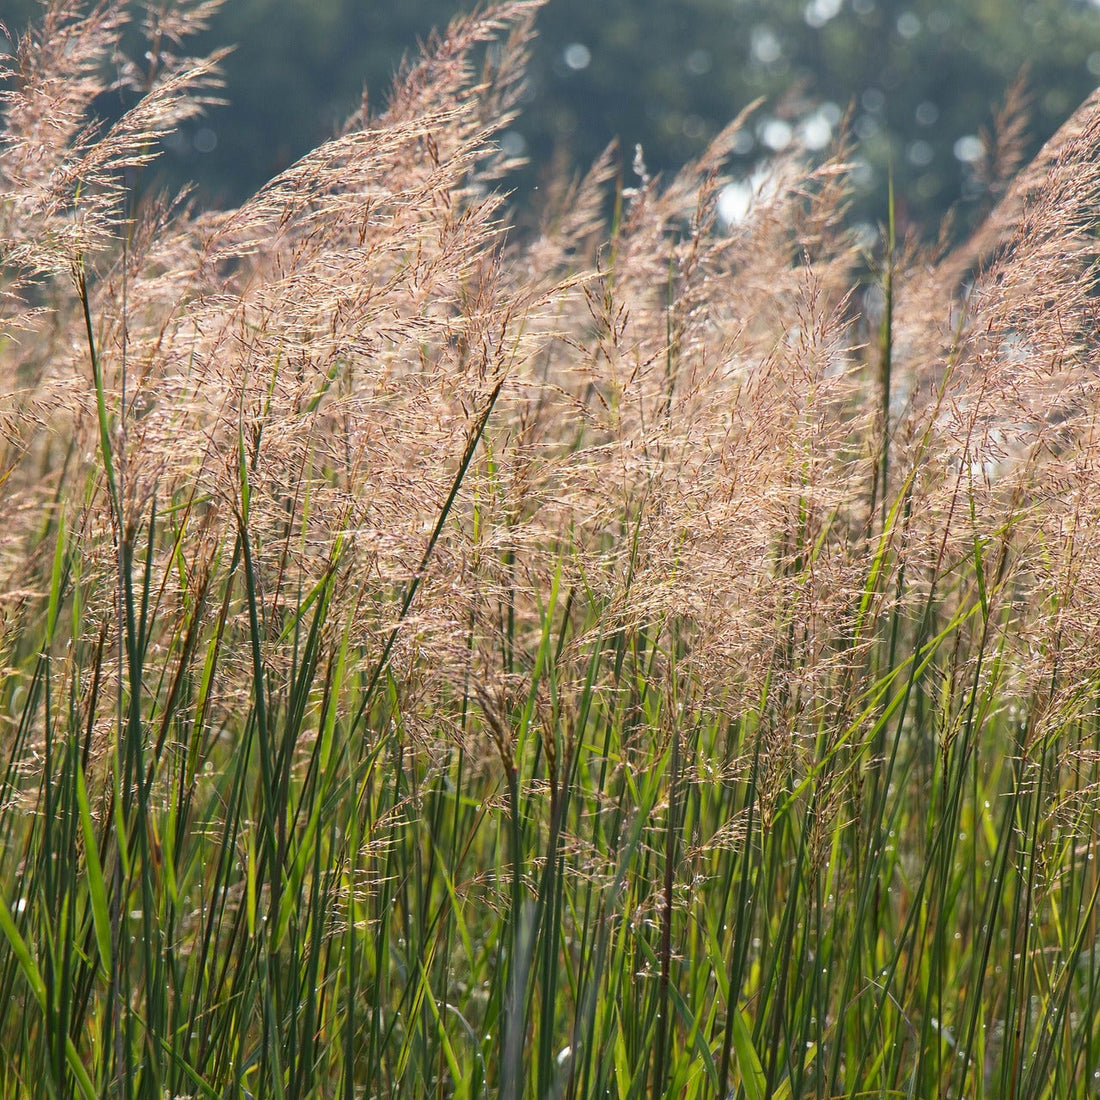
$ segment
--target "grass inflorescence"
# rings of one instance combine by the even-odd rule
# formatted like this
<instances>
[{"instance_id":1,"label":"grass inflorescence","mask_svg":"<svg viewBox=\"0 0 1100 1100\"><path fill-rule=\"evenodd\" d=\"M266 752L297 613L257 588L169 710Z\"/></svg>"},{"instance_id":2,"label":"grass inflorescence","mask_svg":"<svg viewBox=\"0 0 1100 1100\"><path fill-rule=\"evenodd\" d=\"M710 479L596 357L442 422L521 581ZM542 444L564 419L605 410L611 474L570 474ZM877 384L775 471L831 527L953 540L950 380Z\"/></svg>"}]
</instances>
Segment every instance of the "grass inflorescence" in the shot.
<instances>
[{"instance_id":1,"label":"grass inflorescence","mask_svg":"<svg viewBox=\"0 0 1100 1100\"><path fill-rule=\"evenodd\" d=\"M155 194L148 167L162 137L211 102L218 63L182 52L210 6L150 7L135 26L123 6L61 2L7 59L0 175L0 617L0 1096L99 1097L745 1097L1077 1097L1100 1075L1097 818L1100 807L1100 408L1095 387L1100 102L1092 100L1009 182L975 237L930 249L894 233L872 250L846 225L847 149L816 165L796 151L775 161L743 219L720 218L726 161L744 116L672 180L625 174L613 149L584 177L551 186L537 230L507 234L498 133L514 115L536 5L516 1L458 20L400 72L392 95L233 211L205 212ZM129 105L109 124L92 112L109 88Z\"/></svg>"}]
</instances>

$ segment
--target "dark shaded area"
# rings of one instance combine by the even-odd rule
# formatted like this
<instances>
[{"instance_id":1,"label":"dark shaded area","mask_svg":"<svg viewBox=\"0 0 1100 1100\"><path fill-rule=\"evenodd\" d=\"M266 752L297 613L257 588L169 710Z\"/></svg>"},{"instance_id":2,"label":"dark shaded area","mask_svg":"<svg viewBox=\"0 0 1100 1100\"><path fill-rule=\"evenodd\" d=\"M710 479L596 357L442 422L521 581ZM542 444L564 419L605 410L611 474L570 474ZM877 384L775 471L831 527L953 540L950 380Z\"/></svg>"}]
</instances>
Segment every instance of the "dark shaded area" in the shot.
<instances>
[{"instance_id":1,"label":"dark shaded area","mask_svg":"<svg viewBox=\"0 0 1100 1100\"><path fill-rule=\"evenodd\" d=\"M532 166L514 181L520 202L552 166L584 167L616 135L628 151L641 142L651 171L670 170L699 152L719 128L756 97L767 97L752 136L740 151L741 171L786 141L800 139L824 148L836 133L841 115L849 114L861 161L859 213L881 217L891 166L904 218L919 225L936 225L947 208L958 205L964 220L983 157L982 135L1013 78L1026 66L1033 95L1030 149L1049 136L1097 82L1100 65L1100 0L660 0L552 0L540 14L524 114L506 138L512 151L525 150ZM229 105L171 141L163 167L172 183L195 179L205 202L236 202L335 130L367 90L373 102L382 104L399 59L466 5L447 0L230 0L197 50L237 44L225 67ZM3 0L0 17L17 27L35 7L27 0Z\"/></svg>"}]
</instances>

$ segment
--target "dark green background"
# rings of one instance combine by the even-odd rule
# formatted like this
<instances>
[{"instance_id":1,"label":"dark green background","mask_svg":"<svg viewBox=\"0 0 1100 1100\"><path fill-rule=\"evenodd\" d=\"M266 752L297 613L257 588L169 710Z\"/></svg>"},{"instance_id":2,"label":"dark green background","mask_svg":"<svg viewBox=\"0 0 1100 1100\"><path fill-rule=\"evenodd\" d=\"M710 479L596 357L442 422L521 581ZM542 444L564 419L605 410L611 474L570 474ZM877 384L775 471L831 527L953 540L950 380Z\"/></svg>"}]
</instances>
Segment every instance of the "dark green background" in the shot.
<instances>
[{"instance_id":1,"label":"dark green background","mask_svg":"<svg viewBox=\"0 0 1100 1100\"><path fill-rule=\"evenodd\" d=\"M759 94L768 97L770 110L796 118L823 100L852 111L861 154L868 164L857 209L870 217L881 214L891 162L905 220L930 227L951 204L967 218L972 170L954 155L957 141L988 125L1011 80L1027 65L1034 102L1030 133L1033 146L1050 135L1100 78L1100 0L798 0L552 0L540 15L527 104L511 140L522 138L532 167L513 182L522 203L556 156L582 167L615 135L629 151L640 141L651 170L671 169L701 149L708 137ZM225 64L229 105L177 140L165 161L173 181L195 178L207 202L237 201L330 133L357 103L365 85L375 103L382 104L395 66L433 26L442 25L463 6L453 0L228 0L203 47L233 43L237 49ZM27 0L0 0L0 18L18 27L34 5ZM573 70L563 60L569 44L583 44L591 58L586 68ZM759 143L741 158L744 170L761 151Z\"/></svg>"}]
</instances>

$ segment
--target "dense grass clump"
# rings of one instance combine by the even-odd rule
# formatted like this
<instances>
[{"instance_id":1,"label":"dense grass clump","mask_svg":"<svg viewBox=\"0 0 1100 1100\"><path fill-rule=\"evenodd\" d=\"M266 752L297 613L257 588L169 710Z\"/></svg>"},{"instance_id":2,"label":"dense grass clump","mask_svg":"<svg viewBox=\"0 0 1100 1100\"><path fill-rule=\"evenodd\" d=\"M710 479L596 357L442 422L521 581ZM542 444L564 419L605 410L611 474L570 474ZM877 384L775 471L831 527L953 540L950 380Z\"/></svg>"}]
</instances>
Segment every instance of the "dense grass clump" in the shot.
<instances>
[{"instance_id":1,"label":"dense grass clump","mask_svg":"<svg viewBox=\"0 0 1100 1100\"><path fill-rule=\"evenodd\" d=\"M742 221L717 218L726 154L743 118L675 179L619 178L615 153L548 197L539 232L507 236L496 182L509 170L492 138L513 112L534 5L514 2L457 22L400 74L387 108L366 113L238 209L209 214L151 194L146 167L161 137L216 91L216 62L180 52L208 7L150 8L137 26L122 7L56 2L8 60L0 159L0 617L0 1097L775 1097L1081 1097L1100 1074L1097 825L1100 796L1100 464L1095 213L1100 207L1100 100L1088 101L1036 161L1004 185L983 230L960 248L928 250L887 237L872 263L845 226L846 152L815 166L797 153L775 162ZM109 125L92 111L110 86L132 105Z\"/></svg>"}]
</instances>

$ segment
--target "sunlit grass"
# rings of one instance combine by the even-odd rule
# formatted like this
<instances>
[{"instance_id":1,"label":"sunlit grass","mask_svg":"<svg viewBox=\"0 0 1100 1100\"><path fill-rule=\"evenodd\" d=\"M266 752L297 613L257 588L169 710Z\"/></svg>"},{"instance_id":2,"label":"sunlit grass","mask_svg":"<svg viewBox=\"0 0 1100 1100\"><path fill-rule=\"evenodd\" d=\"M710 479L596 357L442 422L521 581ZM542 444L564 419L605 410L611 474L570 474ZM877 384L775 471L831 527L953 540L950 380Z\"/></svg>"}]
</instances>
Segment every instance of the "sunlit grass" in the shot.
<instances>
[{"instance_id":1,"label":"sunlit grass","mask_svg":"<svg viewBox=\"0 0 1100 1100\"><path fill-rule=\"evenodd\" d=\"M1082 1097L1100 1071L1096 856L1100 517L1093 372L1097 105L1086 103L966 246L932 255L886 234L878 259L861 254L844 226L845 150L816 168L792 153L744 221L715 220L725 155L742 120L674 180L618 183L614 153L550 199L541 233L506 240L492 132L511 116L533 7L514 3L456 24L401 75L390 106L310 155L237 211L201 216L143 194L141 170L159 135L192 112L211 70L171 51L203 13L165 15L130 114L104 132L82 128L122 33L111 17L62 6L13 61L0 179L3 269L0 770L0 1096L101 1097L923 1097Z\"/></svg>"}]
</instances>

